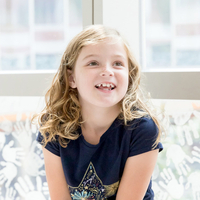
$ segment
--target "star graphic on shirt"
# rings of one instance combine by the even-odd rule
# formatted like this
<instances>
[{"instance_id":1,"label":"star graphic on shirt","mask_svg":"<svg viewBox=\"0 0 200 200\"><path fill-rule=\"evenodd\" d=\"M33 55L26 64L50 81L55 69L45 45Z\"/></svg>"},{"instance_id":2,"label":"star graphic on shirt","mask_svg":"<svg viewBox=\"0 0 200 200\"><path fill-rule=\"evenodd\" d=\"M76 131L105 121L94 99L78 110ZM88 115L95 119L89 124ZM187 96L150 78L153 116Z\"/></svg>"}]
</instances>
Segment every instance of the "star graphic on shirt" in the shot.
<instances>
[{"instance_id":1,"label":"star graphic on shirt","mask_svg":"<svg viewBox=\"0 0 200 200\"><path fill-rule=\"evenodd\" d=\"M69 186L70 193L73 200L79 200L86 199L90 200L95 199L100 199L107 198L115 194L119 185L119 181L113 184L109 185L103 185L103 184L100 178L99 178L93 165L92 162L90 162L88 167L82 180L78 187L75 187Z\"/></svg>"}]
</instances>

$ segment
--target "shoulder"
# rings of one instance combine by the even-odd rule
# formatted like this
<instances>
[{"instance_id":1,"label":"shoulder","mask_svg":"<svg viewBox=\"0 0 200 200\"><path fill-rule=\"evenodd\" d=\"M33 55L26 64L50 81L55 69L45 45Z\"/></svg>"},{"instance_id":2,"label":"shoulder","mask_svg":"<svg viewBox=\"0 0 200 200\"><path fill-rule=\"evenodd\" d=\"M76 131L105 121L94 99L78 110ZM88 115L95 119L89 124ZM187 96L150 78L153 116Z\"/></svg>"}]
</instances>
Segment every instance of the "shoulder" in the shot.
<instances>
[{"instance_id":1,"label":"shoulder","mask_svg":"<svg viewBox=\"0 0 200 200\"><path fill-rule=\"evenodd\" d=\"M58 141L58 137L55 137L57 138L53 141L49 142L48 141L46 145L44 145L44 136L40 133L42 132L38 132L38 136L37 134L36 140L48 150L52 153L58 156L60 156L60 151L59 153L60 145Z\"/></svg>"},{"instance_id":2,"label":"shoulder","mask_svg":"<svg viewBox=\"0 0 200 200\"><path fill-rule=\"evenodd\" d=\"M130 136L130 156L136 155L142 153L146 153L144 152L150 151L154 148L154 149L159 149L160 151L162 150L162 146L161 143L159 143L154 147L154 145L158 136L158 130L157 126L153 120L153 119L147 116L148 117L144 117L137 119L136 119L131 122L130 121L130 126L128 127Z\"/></svg>"},{"instance_id":3,"label":"shoulder","mask_svg":"<svg viewBox=\"0 0 200 200\"><path fill-rule=\"evenodd\" d=\"M140 135L144 135L153 136L157 137L158 135L158 130L157 126L151 117L147 116L139 118L138 118L127 122L127 125L125 125L123 120L121 119L117 121L115 128L117 128L122 134L122 132L126 134L132 134L133 136Z\"/></svg>"},{"instance_id":4,"label":"shoulder","mask_svg":"<svg viewBox=\"0 0 200 200\"><path fill-rule=\"evenodd\" d=\"M158 130L157 126L153 120L150 116L146 116L141 118L140 118L132 120L133 121L129 121L127 127L126 125L126 129L130 130L136 134L136 133L140 134L145 133L156 135L158 135Z\"/></svg>"}]
</instances>

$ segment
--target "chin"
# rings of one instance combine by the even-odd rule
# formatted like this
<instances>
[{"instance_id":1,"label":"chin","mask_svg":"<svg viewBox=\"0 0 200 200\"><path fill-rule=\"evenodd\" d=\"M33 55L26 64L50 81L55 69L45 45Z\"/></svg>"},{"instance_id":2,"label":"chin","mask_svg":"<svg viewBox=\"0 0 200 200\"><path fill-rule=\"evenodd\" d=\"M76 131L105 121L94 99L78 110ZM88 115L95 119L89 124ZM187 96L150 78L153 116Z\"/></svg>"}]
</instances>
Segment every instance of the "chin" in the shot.
<instances>
[{"instance_id":1,"label":"chin","mask_svg":"<svg viewBox=\"0 0 200 200\"><path fill-rule=\"evenodd\" d=\"M104 102L100 102L100 103L96 105L99 107L106 108L115 107L113 106L117 106L121 103L119 102L114 103L112 102L105 101Z\"/></svg>"}]
</instances>

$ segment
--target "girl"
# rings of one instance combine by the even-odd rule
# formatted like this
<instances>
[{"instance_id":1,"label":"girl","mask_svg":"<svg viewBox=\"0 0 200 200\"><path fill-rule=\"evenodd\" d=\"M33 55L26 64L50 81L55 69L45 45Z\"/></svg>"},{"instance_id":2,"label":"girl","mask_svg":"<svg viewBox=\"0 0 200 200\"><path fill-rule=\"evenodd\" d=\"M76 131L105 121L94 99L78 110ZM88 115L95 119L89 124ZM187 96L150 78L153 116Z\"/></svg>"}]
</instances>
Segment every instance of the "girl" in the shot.
<instances>
[{"instance_id":1,"label":"girl","mask_svg":"<svg viewBox=\"0 0 200 200\"><path fill-rule=\"evenodd\" d=\"M104 199L131 200L151 200L155 198L151 187L151 177L157 158L158 152L162 150L162 145L159 141L160 135L160 126L157 120L153 115L140 97L140 69L130 51L130 48L127 43L116 30L100 25L92 25L81 32L70 42L62 58L60 66L51 86L45 97L46 101L46 107L39 116L40 131L38 135L37 139L43 146L46 175L51 198L51 200Z\"/></svg>"}]
</instances>

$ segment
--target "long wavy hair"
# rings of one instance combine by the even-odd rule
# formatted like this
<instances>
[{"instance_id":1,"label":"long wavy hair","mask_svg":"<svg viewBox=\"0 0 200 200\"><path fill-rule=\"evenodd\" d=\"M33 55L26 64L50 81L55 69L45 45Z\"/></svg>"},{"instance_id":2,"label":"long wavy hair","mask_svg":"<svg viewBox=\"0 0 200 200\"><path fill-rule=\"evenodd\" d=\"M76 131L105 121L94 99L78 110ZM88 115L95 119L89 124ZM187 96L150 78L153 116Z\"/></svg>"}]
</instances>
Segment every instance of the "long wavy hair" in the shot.
<instances>
[{"instance_id":1,"label":"long wavy hair","mask_svg":"<svg viewBox=\"0 0 200 200\"><path fill-rule=\"evenodd\" d=\"M154 146L159 142L161 133L161 126L157 118L148 105L145 99L140 85L141 75L140 67L139 66L131 51L130 47L126 40L120 34L117 30L101 25L92 25L83 30L70 41L62 57L59 68L53 79L52 84L45 96L46 107L41 112L33 117L32 121L36 119L38 124L40 125L39 130L44 138L43 141L44 146L50 141L54 141L57 139L62 147L66 147L70 140L76 140L80 136L77 130L83 122L81 114L81 106L79 102L77 89L69 87L69 70L74 71L74 67L80 52L83 47L92 44L97 44L106 40L106 39L110 39L113 41L117 41L121 40L123 43L128 57L129 73L129 83L127 92L121 102L121 111L118 117L123 120L126 126L127 122L137 118L148 116L152 118L158 128L158 136L153 146Z\"/></svg>"}]
</instances>

